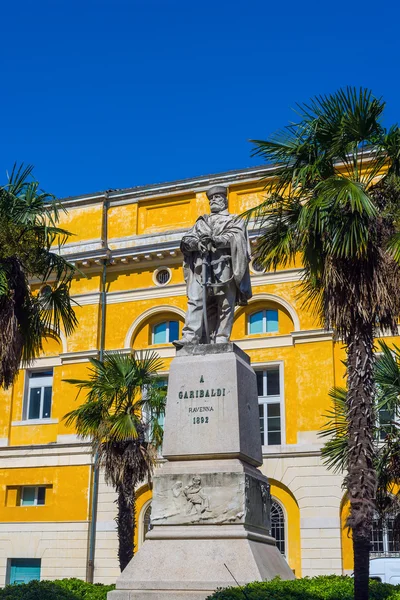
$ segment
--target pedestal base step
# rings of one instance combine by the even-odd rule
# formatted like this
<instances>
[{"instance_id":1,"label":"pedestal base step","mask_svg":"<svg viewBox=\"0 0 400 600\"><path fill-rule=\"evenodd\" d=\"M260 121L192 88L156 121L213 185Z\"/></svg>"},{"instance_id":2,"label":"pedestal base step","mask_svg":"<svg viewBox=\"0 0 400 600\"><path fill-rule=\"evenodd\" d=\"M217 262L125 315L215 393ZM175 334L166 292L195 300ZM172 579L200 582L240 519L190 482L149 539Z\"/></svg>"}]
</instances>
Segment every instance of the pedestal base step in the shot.
<instances>
[{"instance_id":1,"label":"pedestal base step","mask_svg":"<svg viewBox=\"0 0 400 600\"><path fill-rule=\"evenodd\" d=\"M203 600L219 587L236 586L235 579L241 586L253 581L269 580L278 575L283 579L293 579L294 575L275 545L243 538L241 539L214 539L211 544L209 539L199 539L147 540L138 553L118 579L116 591L108 593L108 600L171 600L175 598L181 600Z\"/></svg>"}]
</instances>

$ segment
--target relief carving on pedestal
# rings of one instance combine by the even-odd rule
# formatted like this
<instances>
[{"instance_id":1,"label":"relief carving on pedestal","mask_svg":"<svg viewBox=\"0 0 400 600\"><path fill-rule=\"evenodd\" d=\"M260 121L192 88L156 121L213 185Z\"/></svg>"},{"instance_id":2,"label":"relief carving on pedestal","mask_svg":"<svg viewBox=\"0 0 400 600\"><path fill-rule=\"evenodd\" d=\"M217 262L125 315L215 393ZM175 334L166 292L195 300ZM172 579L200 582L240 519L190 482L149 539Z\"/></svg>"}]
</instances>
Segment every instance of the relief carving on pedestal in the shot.
<instances>
[{"instance_id":1,"label":"relief carving on pedestal","mask_svg":"<svg viewBox=\"0 0 400 600\"><path fill-rule=\"evenodd\" d=\"M183 489L183 493L187 500L186 515L200 515L206 512L211 513L209 506L209 498L204 492L201 485L201 478L198 476L194 476L191 484L187 486Z\"/></svg>"},{"instance_id":2,"label":"relief carving on pedestal","mask_svg":"<svg viewBox=\"0 0 400 600\"><path fill-rule=\"evenodd\" d=\"M193 475L172 476L161 478L157 483L153 503L152 521L154 525L161 524L188 524L206 522L211 524L218 523L236 523L243 522L244 514L244 478L226 473L219 473L215 474Z\"/></svg>"}]
</instances>

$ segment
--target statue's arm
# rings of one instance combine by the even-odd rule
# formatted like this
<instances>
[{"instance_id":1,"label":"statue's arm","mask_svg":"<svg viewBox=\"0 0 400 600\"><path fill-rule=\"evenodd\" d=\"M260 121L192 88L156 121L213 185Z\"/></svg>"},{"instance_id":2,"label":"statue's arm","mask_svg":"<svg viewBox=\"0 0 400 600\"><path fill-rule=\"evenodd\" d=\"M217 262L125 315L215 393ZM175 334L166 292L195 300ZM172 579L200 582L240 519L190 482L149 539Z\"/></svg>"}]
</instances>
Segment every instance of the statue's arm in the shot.
<instances>
[{"instance_id":1,"label":"statue's arm","mask_svg":"<svg viewBox=\"0 0 400 600\"><path fill-rule=\"evenodd\" d=\"M218 249L230 248L231 240L234 234L230 233L225 233L217 236L213 236L212 242L214 247Z\"/></svg>"},{"instance_id":2,"label":"statue's arm","mask_svg":"<svg viewBox=\"0 0 400 600\"><path fill-rule=\"evenodd\" d=\"M242 238L245 234L245 229L241 224L235 223L233 225L218 235L213 237L213 245L218 249L229 248L233 239L237 239Z\"/></svg>"},{"instance_id":3,"label":"statue's arm","mask_svg":"<svg viewBox=\"0 0 400 600\"><path fill-rule=\"evenodd\" d=\"M197 236L191 235L186 235L182 237L181 244L181 250L184 252L194 252L198 250L199 248L199 239Z\"/></svg>"}]
</instances>

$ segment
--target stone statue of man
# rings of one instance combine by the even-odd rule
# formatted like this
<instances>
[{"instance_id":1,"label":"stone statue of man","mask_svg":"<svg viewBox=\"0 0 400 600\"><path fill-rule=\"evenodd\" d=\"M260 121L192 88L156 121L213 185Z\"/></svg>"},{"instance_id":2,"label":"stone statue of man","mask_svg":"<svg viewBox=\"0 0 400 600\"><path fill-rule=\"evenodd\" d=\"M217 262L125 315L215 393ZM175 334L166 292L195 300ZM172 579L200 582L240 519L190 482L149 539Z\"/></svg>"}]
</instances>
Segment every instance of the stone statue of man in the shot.
<instances>
[{"instance_id":1,"label":"stone statue of man","mask_svg":"<svg viewBox=\"0 0 400 600\"><path fill-rule=\"evenodd\" d=\"M204 312L206 312L210 343L224 343L229 341L232 328L235 305L245 305L252 294L249 271L250 251L246 227L243 222L228 212L227 188L223 186L214 186L207 191L211 213L199 217L192 229L183 236L181 243L181 249L184 256L184 274L187 287L188 305L182 339L174 343L178 348L188 344L206 343L204 317ZM205 273L207 278L206 295L206 311L203 311L204 297L203 277ZM206 272L203 264L206 260Z\"/></svg>"}]
</instances>

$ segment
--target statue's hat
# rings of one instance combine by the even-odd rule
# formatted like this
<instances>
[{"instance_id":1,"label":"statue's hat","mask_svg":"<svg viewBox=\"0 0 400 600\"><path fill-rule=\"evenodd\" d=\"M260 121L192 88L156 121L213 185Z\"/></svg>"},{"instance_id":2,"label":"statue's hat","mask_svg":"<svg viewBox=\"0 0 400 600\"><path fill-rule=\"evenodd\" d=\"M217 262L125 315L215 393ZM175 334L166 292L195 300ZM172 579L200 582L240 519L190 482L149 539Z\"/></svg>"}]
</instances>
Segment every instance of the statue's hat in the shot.
<instances>
[{"instance_id":1,"label":"statue's hat","mask_svg":"<svg viewBox=\"0 0 400 600\"><path fill-rule=\"evenodd\" d=\"M208 189L206 193L207 197L210 198L210 196L214 195L215 194L221 194L227 197L228 193L228 188L224 186L221 186L217 185Z\"/></svg>"}]
</instances>

